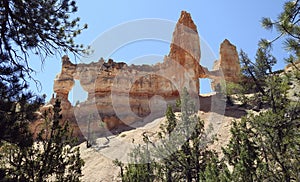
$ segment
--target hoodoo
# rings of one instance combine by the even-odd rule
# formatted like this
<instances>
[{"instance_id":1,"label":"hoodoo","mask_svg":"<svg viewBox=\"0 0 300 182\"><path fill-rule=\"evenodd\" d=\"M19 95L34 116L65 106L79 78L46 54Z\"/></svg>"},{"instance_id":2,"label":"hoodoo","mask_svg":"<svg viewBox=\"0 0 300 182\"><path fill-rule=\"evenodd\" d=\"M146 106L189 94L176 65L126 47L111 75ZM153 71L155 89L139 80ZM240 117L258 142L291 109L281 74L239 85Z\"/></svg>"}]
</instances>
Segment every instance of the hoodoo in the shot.
<instances>
[{"instance_id":1,"label":"hoodoo","mask_svg":"<svg viewBox=\"0 0 300 182\"><path fill-rule=\"evenodd\" d=\"M223 79L234 82L238 81L238 76L240 69L236 48L227 39L222 43L220 49L220 59L215 64L214 70L210 72L205 68L200 65L201 56L200 47L200 41L197 29L189 13L183 10L174 30L169 54L165 57L163 62L152 65L128 65L122 62L116 62L110 59L106 61L101 58L98 62L92 62L88 64L73 64L66 55L62 59L62 67L61 71L56 77L54 81L54 91L56 95L51 102L56 99L60 99L62 103L62 113L64 118L80 125L81 130L87 126L87 118L92 118L91 111L96 109L97 113L102 121L106 123L107 128L111 129L123 124L129 124L137 121L154 119L163 115L165 111L166 105L175 105L175 101L180 97L180 91L184 87L195 94L199 95L199 78L210 78L214 80L219 80ZM79 80L82 88L88 93L88 97L86 101L80 103L80 107L76 106L73 107L68 100L68 95L74 85L74 80ZM75 118L74 112L77 113Z\"/></svg>"}]
</instances>

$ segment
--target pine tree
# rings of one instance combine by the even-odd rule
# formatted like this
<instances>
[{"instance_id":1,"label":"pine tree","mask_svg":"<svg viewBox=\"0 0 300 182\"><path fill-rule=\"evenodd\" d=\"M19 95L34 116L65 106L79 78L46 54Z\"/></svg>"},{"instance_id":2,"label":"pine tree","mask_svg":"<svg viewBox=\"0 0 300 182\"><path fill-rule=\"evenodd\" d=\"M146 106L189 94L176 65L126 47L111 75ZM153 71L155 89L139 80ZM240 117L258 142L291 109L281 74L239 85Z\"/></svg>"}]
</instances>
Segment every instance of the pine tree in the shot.
<instances>
[{"instance_id":1,"label":"pine tree","mask_svg":"<svg viewBox=\"0 0 300 182\"><path fill-rule=\"evenodd\" d=\"M9 62L5 61L0 63L0 148L4 141L16 144L19 146L30 146L32 143L32 139L31 135L27 130L29 122L35 118L34 113L44 102L44 98L35 95L27 91L28 84L19 79L22 78L23 74L21 69L15 66L7 66Z\"/></svg>"},{"instance_id":2,"label":"pine tree","mask_svg":"<svg viewBox=\"0 0 300 182\"><path fill-rule=\"evenodd\" d=\"M29 65L29 54L33 53L38 55L43 63L48 56L57 54L63 51L69 51L75 54L79 54L83 51L83 47L74 43L74 38L85 28L79 28L79 18L71 19L70 14L74 13L78 10L75 1L65 0L61 1L55 0L44 1L34 0L29 1L17 0L2 0L0 3L0 22L1 26L0 35L0 110L1 117L0 124L0 136L0 147L2 139L11 142L16 141L21 131L24 135L18 139L30 140L31 138L26 130L26 123L34 117L33 113L43 102L42 98L36 96L28 91L28 79L32 78L32 71L34 71ZM18 112L16 112L16 106L18 106ZM27 142L18 142L22 144ZM34 82L39 83L36 79Z\"/></svg>"},{"instance_id":3,"label":"pine tree","mask_svg":"<svg viewBox=\"0 0 300 182\"><path fill-rule=\"evenodd\" d=\"M277 63L277 61L275 57L271 54L271 50L270 47L264 47L266 48L259 47L257 50L255 58L255 68L254 73L255 71L255 75L263 84L263 80L269 75L273 73L272 67Z\"/></svg>"},{"instance_id":4,"label":"pine tree","mask_svg":"<svg viewBox=\"0 0 300 182\"><path fill-rule=\"evenodd\" d=\"M260 42L260 46L263 47L270 47L276 41L280 39L284 39L284 48L290 53L290 57L286 59L288 62L293 63L299 60L300 56L300 24L299 26L300 18L300 11L299 13L300 4L299 0L292 0L285 2L285 3L283 7L283 11L281 12L276 20L272 21L271 18L263 18L262 21L262 25L265 29L270 30L274 29L278 32L278 36L273 39L274 40L269 41L263 38Z\"/></svg>"},{"instance_id":5,"label":"pine tree","mask_svg":"<svg viewBox=\"0 0 300 182\"><path fill-rule=\"evenodd\" d=\"M147 182L154 181L156 178L155 173L157 169L156 163L150 156L150 152L148 147L148 143L146 141L146 145L142 145L140 144L135 147L129 154L129 164L127 165L123 168L124 165L122 163L118 162L115 161L115 165L119 166L121 170L121 174L122 180L124 182L138 182L143 181ZM124 170L125 172L122 171Z\"/></svg>"},{"instance_id":6,"label":"pine tree","mask_svg":"<svg viewBox=\"0 0 300 182\"><path fill-rule=\"evenodd\" d=\"M78 10L75 1L65 0L61 1L53 0L45 1L33 0L29 1L17 0L2 0L0 3L0 22L1 26L0 35L0 128L0 161L6 160L5 156L7 151L16 151L20 153L11 153L11 161L15 166L9 170L6 168L7 162L0 163L0 181L4 178L14 178L15 180L24 181L27 177L23 176L33 176L33 174L27 174L21 170L26 170L26 167L21 159L25 159L29 161L28 165L33 165L38 169L38 163L33 162L33 159L26 158L30 156L37 156L41 155L37 149L33 147L33 141L32 136L28 129L29 122L35 119L35 111L43 104L45 97L38 97L28 91L28 78L32 79L37 83L39 82L32 77L33 70L29 65L29 55L37 54L43 64L48 56L55 55L64 51L69 51L75 54L79 54L83 52L83 46L74 43L74 38L84 29L88 27L85 24L83 28L79 28L79 18L72 19L70 15ZM56 150L68 150L66 149L55 149ZM11 174L11 176L6 176L6 174Z\"/></svg>"},{"instance_id":7,"label":"pine tree","mask_svg":"<svg viewBox=\"0 0 300 182\"><path fill-rule=\"evenodd\" d=\"M271 85L269 82L273 82L271 81L275 80L271 78L278 76L279 72L275 74L272 70L277 61L275 57L271 53L270 47L259 47L256 54L255 62L252 62L248 57L246 53L242 51L240 53L240 60L242 64L242 70L243 78L240 84L243 87L237 87L243 89L236 89L242 94L248 94L250 89L254 95L253 97L248 97L247 101L252 103L252 107L259 110L265 105L272 105L273 108L275 97L276 97L273 92L275 90L267 87Z\"/></svg>"},{"instance_id":8,"label":"pine tree","mask_svg":"<svg viewBox=\"0 0 300 182\"><path fill-rule=\"evenodd\" d=\"M10 65L14 65L20 69L30 77L33 70L29 65L29 53L31 52L39 56L43 63L48 56L55 55L64 51L69 51L76 54L83 51L83 46L74 43L74 38L81 33L82 29L88 28L85 24L83 28L78 27L80 18L71 18L71 14L76 12L78 8L74 0L64 0L60 1L56 0L49 0L45 1L35 0L26 1L20 0L2 0L0 3L0 22L1 26L0 35L1 35L0 42L0 56L1 62L5 60L9 61Z\"/></svg>"},{"instance_id":9,"label":"pine tree","mask_svg":"<svg viewBox=\"0 0 300 182\"><path fill-rule=\"evenodd\" d=\"M259 180L276 181L298 181L299 177L298 173L300 162L299 164L300 158L298 150L300 146L299 133L299 115L296 116L296 113L299 113L299 104L295 105L287 105L281 109L277 109L275 113L272 109L255 116L251 115L242 119L241 123L234 122L233 128L231 129L232 135L229 145L224 149L224 153L228 160L229 164L233 166L233 179L240 181L255 181ZM289 116L293 114L293 118Z\"/></svg>"},{"instance_id":10,"label":"pine tree","mask_svg":"<svg viewBox=\"0 0 300 182\"><path fill-rule=\"evenodd\" d=\"M148 136L144 133L144 141L145 145L139 145L133 149L130 155L130 163L124 166L120 161L116 160L115 159L114 164L120 167L121 173L122 181L164 181L168 182L175 181L230 181L230 174L226 164L222 161L218 159L216 152L208 149L208 146L214 142L214 137L209 137L209 132L204 129L204 121L197 116L197 109L195 108L194 101L190 99L189 94L185 88L181 94L181 98L179 103L181 107L181 113L177 118L175 115L171 107L169 106L166 111L166 122L160 126L161 132L158 133L158 138L160 139L160 143L152 143Z\"/></svg>"},{"instance_id":11,"label":"pine tree","mask_svg":"<svg viewBox=\"0 0 300 182\"><path fill-rule=\"evenodd\" d=\"M256 181L260 179L256 175L257 162L258 156L257 148L255 144L251 139L255 132L247 128L247 118L243 118L239 124L236 120L232 125L231 132L232 136L230 141L226 148L222 150L224 154L228 160L229 165L234 166L232 174L232 178L236 181Z\"/></svg>"},{"instance_id":12,"label":"pine tree","mask_svg":"<svg viewBox=\"0 0 300 182\"><path fill-rule=\"evenodd\" d=\"M217 154L213 154L213 155L209 161L208 162L202 177L201 181L213 182L218 181L223 182L227 182L232 181L231 178L230 172L227 165L225 164L223 160L219 160Z\"/></svg>"},{"instance_id":13,"label":"pine tree","mask_svg":"<svg viewBox=\"0 0 300 182\"><path fill-rule=\"evenodd\" d=\"M1 180L12 181L47 181L51 180L62 181L78 181L82 175L82 167L84 164L83 160L80 158L79 147L73 147L74 141L68 123L61 125L60 102L56 101L53 111L54 111L53 119L45 117L45 125L39 134L36 142L31 146L22 147L9 143L4 146L4 155L2 161L5 166L5 177ZM45 116L49 115L45 113Z\"/></svg>"},{"instance_id":14,"label":"pine tree","mask_svg":"<svg viewBox=\"0 0 300 182\"><path fill-rule=\"evenodd\" d=\"M244 117L239 121L234 121L231 131L232 136L229 143L223 150L226 160L233 168L231 175L231 180L236 181L300 181L299 175L300 155L299 156L300 140L299 132L300 120L299 114L300 108L300 102L298 93L294 93L294 97L289 96L291 89L288 83L300 84L298 77L299 70L294 63L295 72L289 73L273 73L272 68L276 62L274 58L270 53L271 45L281 37L285 38L285 45L287 49L291 54L288 60L293 64L295 60L299 59L299 0L294 1L289 1L285 3L283 12L279 16L278 20L272 21L268 18L264 18L262 22L264 27L268 29L275 27L280 35L272 41L261 40L256 57L256 61L253 65L242 51L241 57L248 75L252 77L254 85L263 95L262 100L266 106L266 110L257 114L250 114Z\"/></svg>"}]
</instances>

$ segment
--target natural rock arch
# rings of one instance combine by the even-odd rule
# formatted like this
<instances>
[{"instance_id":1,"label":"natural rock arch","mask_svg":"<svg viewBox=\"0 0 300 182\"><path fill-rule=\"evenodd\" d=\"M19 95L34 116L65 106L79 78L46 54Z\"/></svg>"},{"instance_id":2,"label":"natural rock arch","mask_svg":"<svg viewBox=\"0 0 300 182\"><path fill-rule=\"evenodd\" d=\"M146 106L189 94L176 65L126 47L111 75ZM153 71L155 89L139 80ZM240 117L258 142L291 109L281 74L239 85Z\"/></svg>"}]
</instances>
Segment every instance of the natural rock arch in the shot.
<instances>
[{"instance_id":1,"label":"natural rock arch","mask_svg":"<svg viewBox=\"0 0 300 182\"><path fill-rule=\"evenodd\" d=\"M156 95L161 96L169 105L174 105L176 99L178 99L180 90L184 87L188 87L195 95L199 95L199 78L209 78L213 80L213 87L223 79L226 81L237 82L239 78L240 67L236 47L226 39L220 46L220 59L215 62L212 72L200 65L201 52L200 51L200 42L197 28L188 12L182 11L180 18L176 25L174 32L169 54L165 57L163 62L152 65L128 65L123 62L115 62L110 59L106 61L101 58L98 62L94 62L87 64L73 64L67 56L63 56L61 72L57 75L54 81L54 91L56 94L56 98L61 100L63 113L64 117L75 121L74 113L74 109L68 99L69 93L74 85L74 80L79 80L82 87L88 94L88 99L80 105L81 109L87 111L91 104L96 102L96 106L103 121L107 123L108 128L113 128L123 123L128 124L140 119L138 116L146 117L151 112L149 109L149 102L151 98ZM120 101L119 113L116 113L113 103L112 94L117 95L120 100L124 99L124 104ZM130 111L138 115L134 116L129 115L120 119L120 112L126 115ZM155 109L161 111L159 107Z\"/></svg>"}]
</instances>

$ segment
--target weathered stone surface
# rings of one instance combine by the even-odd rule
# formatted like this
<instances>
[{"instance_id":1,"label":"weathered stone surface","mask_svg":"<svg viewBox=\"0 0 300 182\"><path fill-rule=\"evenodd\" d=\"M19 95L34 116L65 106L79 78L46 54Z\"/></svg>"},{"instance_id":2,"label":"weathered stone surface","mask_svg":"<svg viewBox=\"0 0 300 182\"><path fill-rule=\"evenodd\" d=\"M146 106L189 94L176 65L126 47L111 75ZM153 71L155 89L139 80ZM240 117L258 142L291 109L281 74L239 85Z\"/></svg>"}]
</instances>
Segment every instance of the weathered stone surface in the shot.
<instances>
[{"instance_id":1,"label":"weathered stone surface","mask_svg":"<svg viewBox=\"0 0 300 182\"><path fill-rule=\"evenodd\" d=\"M63 112L71 108L71 104L68 99L69 92L70 92L73 87L75 82L73 78L74 73L76 69L76 65L71 63L68 57L67 56L63 56L62 61L62 68L61 73L58 74L55 79L53 89L56 94L56 98L61 100L61 104ZM52 102L54 104L54 99L53 97Z\"/></svg>"},{"instance_id":2,"label":"weathered stone surface","mask_svg":"<svg viewBox=\"0 0 300 182\"><path fill-rule=\"evenodd\" d=\"M220 48L220 67L223 73L224 77L226 81L236 82L239 80L240 74L240 67L238 53L235 46L228 41L226 38L221 45Z\"/></svg>"},{"instance_id":3,"label":"weathered stone surface","mask_svg":"<svg viewBox=\"0 0 300 182\"><path fill-rule=\"evenodd\" d=\"M292 63L289 63L289 64L285 66L284 71L284 72L288 73L296 70L300 68L300 60L298 61L296 61Z\"/></svg>"},{"instance_id":4,"label":"weathered stone surface","mask_svg":"<svg viewBox=\"0 0 300 182\"><path fill-rule=\"evenodd\" d=\"M235 45L231 44L229 40L226 39L221 43L220 48L220 56L219 60L215 61L213 67L213 71L210 72L210 77L213 78L212 86L213 88L222 80L226 81L227 82L231 82L235 83L239 81L240 77L240 69L241 71L239 60L238 53Z\"/></svg>"},{"instance_id":5,"label":"weathered stone surface","mask_svg":"<svg viewBox=\"0 0 300 182\"><path fill-rule=\"evenodd\" d=\"M174 30L172 42L170 46L170 52L168 58L175 61L183 66L193 79L196 88L199 88L199 78L205 77L205 73L203 68L200 65L201 52L200 51L200 42L198 33L197 28L192 19L190 14L183 10ZM197 89L197 90L199 94L199 89Z\"/></svg>"},{"instance_id":6,"label":"weathered stone surface","mask_svg":"<svg viewBox=\"0 0 300 182\"><path fill-rule=\"evenodd\" d=\"M224 72L225 80L236 81L239 71L239 66L237 54L235 47L229 41L225 40L221 45L219 66L214 67L214 71L210 72L205 68L200 65L201 54L200 49L200 42L197 28L188 12L182 11L178 22L175 28L169 54L165 57L163 62L152 65L128 65L122 62L115 62L109 58L108 62L101 58L98 62L94 62L87 64L72 64L67 56L62 57L62 69L54 81L54 90L56 97L51 100L60 99L62 103L62 113L64 118L78 123L83 133L87 132L87 121L94 117L95 123L103 121L109 130L123 124L130 124L133 122L144 120L150 120L163 115L168 104L174 106L176 101L180 97L180 92L185 86L193 95L199 95L199 78L208 78L220 80L222 76L220 70ZM77 106L72 107L68 99L68 95L74 85L74 80L79 80L82 88L88 93L88 97L86 101L81 103ZM95 132L102 130L104 128L96 127ZM78 126L75 132L80 133ZM98 117L94 116L96 111ZM96 126L100 124L93 124Z\"/></svg>"}]
</instances>

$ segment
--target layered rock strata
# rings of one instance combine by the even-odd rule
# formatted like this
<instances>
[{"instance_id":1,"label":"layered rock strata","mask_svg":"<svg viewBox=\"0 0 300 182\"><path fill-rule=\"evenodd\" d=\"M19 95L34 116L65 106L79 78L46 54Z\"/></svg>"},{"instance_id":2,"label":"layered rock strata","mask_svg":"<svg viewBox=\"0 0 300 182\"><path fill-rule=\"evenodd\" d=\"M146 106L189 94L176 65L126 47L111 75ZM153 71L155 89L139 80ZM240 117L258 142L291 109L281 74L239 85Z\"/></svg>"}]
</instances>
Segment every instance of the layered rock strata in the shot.
<instances>
[{"instance_id":1,"label":"layered rock strata","mask_svg":"<svg viewBox=\"0 0 300 182\"><path fill-rule=\"evenodd\" d=\"M200 65L201 54L200 49L200 42L197 28L188 12L183 11L175 28L169 54L165 57L163 62L152 65L128 65L123 62L115 62L110 59L106 61L102 59L98 61L87 64L73 64L66 55L62 59L62 69L54 81L54 91L56 95L52 102L56 99L60 99L62 103L62 113L64 118L72 121L76 121L80 125L86 126L86 121L92 118L98 122L100 120L106 123L107 128L111 129L123 124L130 124L137 121L149 120L163 115L167 105L175 105L176 100L180 97L180 92L185 86L192 95L199 95L199 78L210 78L214 80L219 80L223 79L234 82L238 80L238 74L240 70L235 46L233 46L227 39L221 44L220 53L220 59L216 64L212 73ZM75 80L79 80L82 88L88 93L88 97L86 101L79 104L79 106L73 107L67 98L74 85ZM100 117L94 115L95 111Z\"/></svg>"},{"instance_id":2,"label":"layered rock strata","mask_svg":"<svg viewBox=\"0 0 300 182\"><path fill-rule=\"evenodd\" d=\"M210 77L213 81L212 82L212 88L216 89L215 88L222 80L226 82L226 83L230 82L237 83L240 79L240 75L241 69L239 61L238 53L236 47L228 40L226 39L221 43L220 48L220 55L219 60L214 61L213 69L210 73Z\"/></svg>"}]
</instances>

